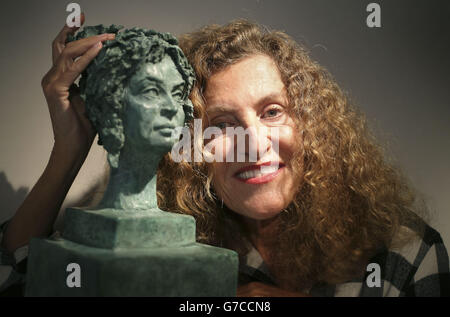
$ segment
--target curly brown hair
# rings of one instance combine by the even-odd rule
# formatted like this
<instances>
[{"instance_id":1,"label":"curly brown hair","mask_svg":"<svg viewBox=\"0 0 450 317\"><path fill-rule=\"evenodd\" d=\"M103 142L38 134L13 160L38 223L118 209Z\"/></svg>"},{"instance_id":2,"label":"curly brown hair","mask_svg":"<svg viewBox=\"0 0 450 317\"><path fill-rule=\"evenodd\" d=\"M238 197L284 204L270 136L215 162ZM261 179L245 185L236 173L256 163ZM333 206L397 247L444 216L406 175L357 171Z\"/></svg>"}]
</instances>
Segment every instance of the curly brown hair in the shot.
<instances>
[{"instance_id":1,"label":"curly brown hair","mask_svg":"<svg viewBox=\"0 0 450 317\"><path fill-rule=\"evenodd\" d=\"M271 247L272 270L279 283L292 290L305 290L317 283L341 283L363 273L368 260L378 252L393 245L394 237L400 236L402 226L408 226L420 235L424 225L414 209L415 194L399 171L385 160L382 147L378 145L368 128L365 117L355 108L327 71L309 57L307 51L286 34L279 31L271 31L260 25L244 20L237 20L223 26L211 25L180 37L178 42L196 73L196 82L190 97L194 105L194 117L206 120L204 90L209 78L226 67L254 54L263 54L272 58L279 70L288 94L290 112L304 138L291 164L298 176L300 185L293 201L279 216L278 237ZM201 242L235 250L242 256L248 252L249 236L240 216L219 203L211 184L213 173L206 162L174 163L168 154L161 163L158 178L158 201L161 209L192 215L197 219L197 238ZM412 231L408 231L398 243L404 243L411 238Z\"/></svg>"}]
</instances>

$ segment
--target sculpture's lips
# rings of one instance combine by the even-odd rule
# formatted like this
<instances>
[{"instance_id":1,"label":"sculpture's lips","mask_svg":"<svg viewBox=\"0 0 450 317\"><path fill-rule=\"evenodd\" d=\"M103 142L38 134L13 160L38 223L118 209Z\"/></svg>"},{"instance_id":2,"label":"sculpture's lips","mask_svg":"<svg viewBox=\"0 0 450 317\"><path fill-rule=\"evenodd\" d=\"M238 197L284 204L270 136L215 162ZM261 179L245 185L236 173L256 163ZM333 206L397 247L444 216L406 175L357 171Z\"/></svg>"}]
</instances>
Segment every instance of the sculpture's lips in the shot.
<instances>
[{"instance_id":1,"label":"sculpture's lips","mask_svg":"<svg viewBox=\"0 0 450 317\"><path fill-rule=\"evenodd\" d=\"M167 125L162 125L154 127L154 130L158 132L159 134L164 136L167 137L172 137L175 130L175 126L171 124L165 124Z\"/></svg>"},{"instance_id":2,"label":"sculpture's lips","mask_svg":"<svg viewBox=\"0 0 450 317\"><path fill-rule=\"evenodd\" d=\"M154 128L154 130L169 129L173 129L177 128L173 125L160 125L162 126L158 126Z\"/></svg>"}]
</instances>

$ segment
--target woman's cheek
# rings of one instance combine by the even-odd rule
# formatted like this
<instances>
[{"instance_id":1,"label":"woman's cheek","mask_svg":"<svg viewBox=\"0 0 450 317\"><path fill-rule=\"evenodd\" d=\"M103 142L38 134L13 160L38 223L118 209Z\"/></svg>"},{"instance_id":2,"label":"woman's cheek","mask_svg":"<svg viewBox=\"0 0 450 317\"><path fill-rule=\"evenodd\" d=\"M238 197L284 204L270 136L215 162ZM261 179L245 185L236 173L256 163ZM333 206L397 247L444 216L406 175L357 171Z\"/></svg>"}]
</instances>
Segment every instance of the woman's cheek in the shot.
<instances>
[{"instance_id":1,"label":"woman's cheek","mask_svg":"<svg viewBox=\"0 0 450 317\"><path fill-rule=\"evenodd\" d=\"M213 169L213 172L214 176L212 181L212 185L216 193L217 194L224 200L226 195L227 197L228 188L227 183L231 180L228 178L231 178L227 174L227 166L230 164L224 163L216 162L210 165Z\"/></svg>"},{"instance_id":2,"label":"woman's cheek","mask_svg":"<svg viewBox=\"0 0 450 317\"><path fill-rule=\"evenodd\" d=\"M217 135L206 142L205 142L203 155L206 162L210 163L217 162L232 162L235 158L234 144L233 139L227 136L228 135Z\"/></svg>"},{"instance_id":3,"label":"woman's cheek","mask_svg":"<svg viewBox=\"0 0 450 317\"><path fill-rule=\"evenodd\" d=\"M282 126L284 127L280 127L279 131L278 144L279 142L280 154L281 156L286 155L290 156L291 155L292 155L295 150L301 142L295 128L290 126Z\"/></svg>"}]
</instances>

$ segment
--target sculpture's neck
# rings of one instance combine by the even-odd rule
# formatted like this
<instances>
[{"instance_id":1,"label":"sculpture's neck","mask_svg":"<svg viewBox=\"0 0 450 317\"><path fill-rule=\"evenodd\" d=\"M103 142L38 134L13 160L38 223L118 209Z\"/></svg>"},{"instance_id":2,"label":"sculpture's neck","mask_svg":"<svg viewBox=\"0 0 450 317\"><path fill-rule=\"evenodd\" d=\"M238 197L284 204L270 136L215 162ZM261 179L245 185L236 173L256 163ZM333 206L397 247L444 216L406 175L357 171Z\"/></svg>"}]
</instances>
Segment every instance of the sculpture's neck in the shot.
<instances>
[{"instance_id":1,"label":"sculpture's neck","mask_svg":"<svg viewBox=\"0 0 450 317\"><path fill-rule=\"evenodd\" d=\"M129 210L134 209L152 209L157 208L157 200L156 189L158 164L161 158L161 154L153 153L153 155L142 155L142 153L137 154L124 148L121 153L118 168L114 169L112 168L110 174L109 182L103 198L98 208L109 208Z\"/></svg>"}]
</instances>

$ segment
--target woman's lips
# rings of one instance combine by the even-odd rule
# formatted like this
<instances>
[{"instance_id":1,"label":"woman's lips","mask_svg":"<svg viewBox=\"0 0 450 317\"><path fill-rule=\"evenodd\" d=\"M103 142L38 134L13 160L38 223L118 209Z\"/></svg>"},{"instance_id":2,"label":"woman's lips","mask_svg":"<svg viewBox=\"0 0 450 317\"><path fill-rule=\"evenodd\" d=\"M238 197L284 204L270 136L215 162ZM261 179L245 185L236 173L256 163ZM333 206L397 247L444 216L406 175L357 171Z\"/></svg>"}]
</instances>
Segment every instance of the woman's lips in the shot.
<instances>
[{"instance_id":1,"label":"woman's lips","mask_svg":"<svg viewBox=\"0 0 450 317\"><path fill-rule=\"evenodd\" d=\"M277 162L266 162L261 164L248 166L241 169L236 172L233 177L242 182L249 184L258 184L267 183L271 181L281 172L284 167L284 164Z\"/></svg>"}]
</instances>

